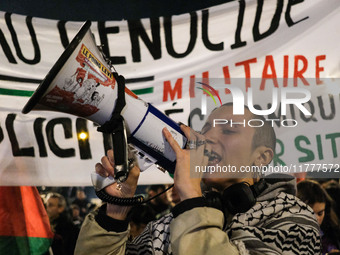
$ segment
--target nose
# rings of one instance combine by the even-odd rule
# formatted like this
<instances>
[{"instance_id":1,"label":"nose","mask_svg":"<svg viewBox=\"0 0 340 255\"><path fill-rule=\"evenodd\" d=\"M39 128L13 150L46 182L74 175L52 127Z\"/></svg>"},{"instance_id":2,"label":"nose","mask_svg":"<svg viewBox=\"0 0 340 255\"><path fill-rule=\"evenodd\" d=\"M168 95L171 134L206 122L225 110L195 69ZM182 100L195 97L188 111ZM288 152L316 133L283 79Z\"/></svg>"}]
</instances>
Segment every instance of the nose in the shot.
<instances>
[{"instance_id":1,"label":"nose","mask_svg":"<svg viewBox=\"0 0 340 255\"><path fill-rule=\"evenodd\" d=\"M321 224L321 217L317 215L316 217L317 219L318 224L319 223L320 226Z\"/></svg>"}]
</instances>

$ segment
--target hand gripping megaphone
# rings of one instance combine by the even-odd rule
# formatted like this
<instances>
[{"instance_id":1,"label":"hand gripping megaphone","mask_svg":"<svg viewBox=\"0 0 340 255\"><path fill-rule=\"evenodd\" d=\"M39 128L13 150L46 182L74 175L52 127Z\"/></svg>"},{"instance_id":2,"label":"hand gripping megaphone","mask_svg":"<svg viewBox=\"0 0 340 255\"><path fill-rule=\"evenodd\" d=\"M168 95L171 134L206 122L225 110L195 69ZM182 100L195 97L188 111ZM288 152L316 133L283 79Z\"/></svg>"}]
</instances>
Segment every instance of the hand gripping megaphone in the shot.
<instances>
[{"instance_id":1,"label":"hand gripping megaphone","mask_svg":"<svg viewBox=\"0 0 340 255\"><path fill-rule=\"evenodd\" d=\"M116 72L96 45L90 29L91 21L86 21L71 42L49 72L22 110L22 113L27 113L33 110L52 111L68 113L91 121L100 125L101 132L108 132L112 133L115 156L115 175L113 179L103 178L98 175L91 175L96 191L116 181L124 182L128 176L127 140L137 149L139 159L143 158L145 162L150 162L173 173L175 168L176 158L175 154L162 134L162 129L166 126L180 146L184 148L186 139L178 124L169 118L149 103L142 100L125 87L125 79Z\"/></svg>"}]
</instances>

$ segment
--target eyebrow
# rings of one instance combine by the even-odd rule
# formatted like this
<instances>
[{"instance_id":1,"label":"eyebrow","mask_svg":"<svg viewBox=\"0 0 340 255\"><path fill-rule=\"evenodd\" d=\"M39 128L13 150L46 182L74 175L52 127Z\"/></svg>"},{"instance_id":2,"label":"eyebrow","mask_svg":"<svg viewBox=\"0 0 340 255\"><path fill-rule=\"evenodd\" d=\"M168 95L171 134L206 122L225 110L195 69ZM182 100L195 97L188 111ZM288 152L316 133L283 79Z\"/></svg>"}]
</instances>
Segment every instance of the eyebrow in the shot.
<instances>
[{"instance_id":1,"label":"eyebrow","mask_svg":"<svg viewBox=\"0 0 340 255\"><path fill-rule=\"evenodd\" d=\"M325 209L323 209L321 210L315 213L317 213L317 214L325 211Z\"/></svg>"},{"instance_id":2,"label":"eyebrow","mask_svg":"<svg viewBox=\"0 0 340 255\"><path fill-rule=\"evenodd\" d=\"M222 124L222 129L225 125L229 128L237 129L244 128L243 124L237 124L231 123L233 124L232 126L230 122L233 120L231 119L226 120L229 121L225 124ZM210 123L212 122L207 121L204 125L201 130L204 130L205 128L209 128L209 129L213 127L214 126Z\"/></svg>"},{"instance_id":3,"label":"eyebrow","mask_svg":"<svg viewBox=\"0 0 340 255\"><path fill-rule=\"evenodd\" d=\"M232 124L230 123L228 121L229 127L233 128L237 128L238 129L242 127L243 128L244 128L243 124L235 123L237 124L233 123L231 123L234 125L230 125Z\"/></svg>"}]
</instances>

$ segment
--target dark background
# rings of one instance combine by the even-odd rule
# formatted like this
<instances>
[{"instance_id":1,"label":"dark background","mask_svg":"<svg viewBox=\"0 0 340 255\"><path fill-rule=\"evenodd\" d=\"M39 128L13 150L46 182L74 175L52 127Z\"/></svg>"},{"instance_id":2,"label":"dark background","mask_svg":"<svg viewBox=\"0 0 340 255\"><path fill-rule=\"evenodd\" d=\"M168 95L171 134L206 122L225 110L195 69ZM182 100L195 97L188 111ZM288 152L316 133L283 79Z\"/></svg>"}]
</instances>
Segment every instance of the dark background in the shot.
<instances>
[{"instance_id":1,"label":"dark background","mask_svg":"<svg viewBox=\"0 0 340 255\"><path fill-rule=\"evenodd\" d=\"M192 1L182 0L120 0L71 0L73 1L65 0L1 0L0 7L0 11L36 17L69 21L83 21L87 20L96 21L100 21L148 18L176 15L206 8L228 2L229 2L234 0L196 0Z\"/></svg>"}]
</instances>

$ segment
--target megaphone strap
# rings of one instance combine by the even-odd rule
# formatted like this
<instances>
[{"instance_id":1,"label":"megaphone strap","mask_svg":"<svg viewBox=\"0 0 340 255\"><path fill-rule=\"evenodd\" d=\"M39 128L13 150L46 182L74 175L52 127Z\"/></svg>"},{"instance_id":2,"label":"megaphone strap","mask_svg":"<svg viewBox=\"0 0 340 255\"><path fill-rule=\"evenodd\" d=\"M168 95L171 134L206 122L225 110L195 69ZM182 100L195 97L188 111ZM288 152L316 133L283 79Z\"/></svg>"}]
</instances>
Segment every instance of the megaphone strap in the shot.
<instances>
[{"instance_id":1,"label":"megaphone strap","mask_svg":"<svg viewBox=\"0 0 340 255\"><path fill-rule=\"evenodd\" d=\"M106 121L102 126L97 128L98 131L105 133L114 133L118 131L122 131L123 127L122 123L123 117L121 116L121 112L125 105L126 104L125 99L125 78L121 75L117 76L119 75L117 73L113 73L118 85L118 88L116 104L111 116L110 120Z\"/></svg>"}]
</instances>

